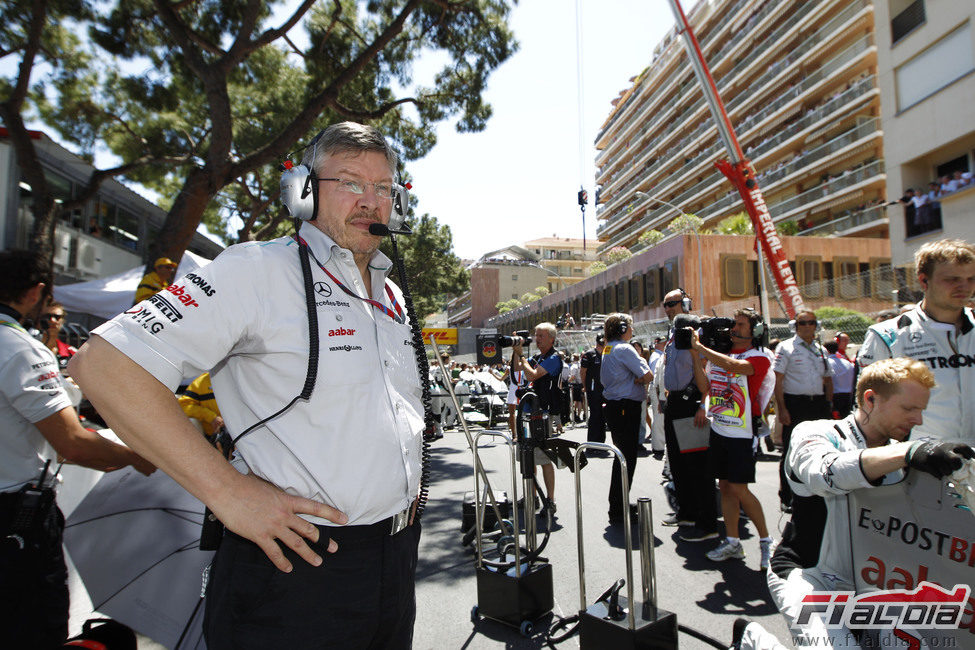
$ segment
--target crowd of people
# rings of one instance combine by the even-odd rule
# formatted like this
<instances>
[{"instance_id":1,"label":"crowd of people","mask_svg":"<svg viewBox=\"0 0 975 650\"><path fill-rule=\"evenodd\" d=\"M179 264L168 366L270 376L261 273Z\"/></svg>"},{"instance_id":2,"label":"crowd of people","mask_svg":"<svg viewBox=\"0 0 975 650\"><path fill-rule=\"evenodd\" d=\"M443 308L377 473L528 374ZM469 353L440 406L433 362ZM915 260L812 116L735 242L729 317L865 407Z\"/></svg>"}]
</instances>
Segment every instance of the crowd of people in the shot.
<instances>
[{"instance_id":1,"label":"crowd of people","mask_svg":"<svg viewBox=\"0 0 975 650\"><path fill-rule=\"evenodd\" d=\"M225 527L206 585L205 637L209 648L308 647L325 638L337 647L411 648L416 605L414 586L420 531L422 440L427 433L413 333L401 290L387 277L392 265L369 226L394 220L396 154L377 129L347 122L326 128L306 150L301 167L313 192L286 194L285 205L302 222L295 236L233 246L173 292L173 261L158 259L138 305L98 328L78 351L59 340L66 310L49 297L49 264L35 251L0 252L0 390L0 414L6 425L0 437L0 613L12 647L56 647L67 635L68 603L61 517L48 466L61 460L108 472L129 466L148 476L158 467L202 501ZM653 457L674 483L675 509L662 521L687 542L715 544L700 555L716 563L743 559L742 526L754 526L771 598L797 635L831 644L848 631L797 622L798 606L813 590L855 591L847 495L897 481L908 468L943 479L972 458L975 438L975 315L967 305L975 292L975 247L959 240L942 240L919 247L915 267L923 298L888 320L871 325L855 359L849 358L849 336L841 332L823 346L815 312L802 310L795 316L795 335L770 348L767 323L754 310L742 309L723 319L694 318L690 296L680 287L663 296L669 332L646 342L635 340L632 316L610 313L592 348L578 355L559 350L557 324L537 323L529 341L515 335L507 362L488 368L446 361L443 381L452 385L476 369L508 383L509 424L530 390L554 437L584 422L589 442L611 441L626 461L614 464L607 500L608 525L619 528L634 510L622 497L644 457ZM753 492L760 441L770 433L769 412L782 424L780 509L791 517L777 545L767 524L763 506ZM76 411L81 390L126 445L117 444L84 427ZM538 449L546 509L555 515L555 457ZM736 626L737 647L780 647L752 624ZM223 430L234 432L232 463L208 439ZM327 390L315 389L319 375L329 378ZM36 338L23 327L29 318L37 327Z\"/></svg>"},{"instance_id":2,"label":"crowd of people","mask_svg":"<svg viewBox=\"0 0 975 650\"><path fill-rule=\"evenodd\" d=\"M973 184L975 177L972 172L957 170L952 173L944 175L928 183L927 188L906 188L904 195L896 203L902 204L905 210L906 236L910 237L938 229L942 227L940 199L963 189Z\"/></svg>"}]
</instances>

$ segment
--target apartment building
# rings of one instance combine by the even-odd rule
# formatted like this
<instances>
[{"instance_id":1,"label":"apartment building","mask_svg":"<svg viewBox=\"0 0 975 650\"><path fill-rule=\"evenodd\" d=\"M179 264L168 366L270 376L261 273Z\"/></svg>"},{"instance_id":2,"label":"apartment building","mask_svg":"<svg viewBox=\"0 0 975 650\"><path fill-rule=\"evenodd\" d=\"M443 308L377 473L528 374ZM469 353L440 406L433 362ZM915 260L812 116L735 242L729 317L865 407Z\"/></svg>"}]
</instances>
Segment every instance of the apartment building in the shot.
<instances>
[{"instance_id":1,"label":"apartment building","mask_svg":"<svg viewBox=\"0 0 975 650\"><path fill-rule=\"evenodd\" d=\"M587 277L589 268L598 258L598 243L581 239L559 237L554 236L525 242L523 247L533 252L537 257L541 266L551 273L547 283L548 289L553 292L577 283Z\"/></svg>"},{"instance_id":2,"label":"apartment building","mask_svg":"<svg viewBox=\"0 0 975 650\"><path fill-rule=\"evenodd\" d=\"M449 327L483 327L487 320L498 313L496 303L518 298L524 294L532 292L538 287L544 287L550 272L543 268L533 252L520 246L511 246L485 254L468 267L471 274L471 289L447 304L447 322Z\"/></svg>"},{"instance_id":3,"label":"apartment building","mask_svg":"<svg viewBox=\"0 0 975 650\"><path fill-rule=\"evenodd\" d=\"M166 217L165 211L114 179L109 179L102 184L96 196L82 208L63 214L55 229L54 253L55 279L58 285L106 277L143 265L147 262L148 244L160 230ZM0 250L27 246L33 224L31 208L31 188L22 177L14 149L10 143L5 129L0 129ZM33 131L32 135L40 162L57 201L63 201L76 195L87 183L93 168L88 162L62 147L41 132ZM225 247L198 233L192 239L189 250L208 259L214 258Z\"/></svg>"},{"instance_id":4,"label":"apartment building","mask_svg":"<svg viewBox=\"0 0 975 650\"><path fill-rule=\"evenodd\" d=\"M784 234L803 236L826 235L887 238L886 178L873 4L868 0L716 0L698 2L688 14L742 147L754 165L770 212ZM650 63L621 94L597 137L598 231L601 251L621 245L638 251L640 234L652 229L663 230L681 211L702 217L707 228L745 209L729 182L713 167L716 160L727 157L680 39L672 30L655 49Z\"/></svg>"},{"instance_id":5,"label":"apartment building","mask_svg":"<svg viewBox=\"0 0 975 650\"><path fill-rule=\"evenodd\" d=\"M940 189L944 177L957 171L970 174L975 167L975 3L926 0L877 0L876 11L879 81L889 195L897 199L910 187L921 194L937 188L937 194L921 209L904 206L891 207L890 235L892 259L895 265L909 264L917 248L926 242L948 236L975 242L975 184L967 183L946 192Z\"/></svg>"}]
</instances>

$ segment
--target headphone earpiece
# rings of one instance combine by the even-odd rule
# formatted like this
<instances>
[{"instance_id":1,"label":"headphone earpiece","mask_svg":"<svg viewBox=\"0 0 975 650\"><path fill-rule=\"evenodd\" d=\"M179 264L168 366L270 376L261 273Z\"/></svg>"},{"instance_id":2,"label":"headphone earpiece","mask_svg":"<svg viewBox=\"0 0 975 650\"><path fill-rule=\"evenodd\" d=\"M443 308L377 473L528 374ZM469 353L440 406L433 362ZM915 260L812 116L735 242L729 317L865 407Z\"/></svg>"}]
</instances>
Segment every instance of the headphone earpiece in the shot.
<instances>
[{"instance_id":1,"label":"headphone earpiece","mask_svg":"<svg viewBox=\"0 0 975 650\"><path fill-rule=\"evenodd\" d=\"M390 214L389 229L393 231L401 230L405 221L409 206L408 183L407 186L396 184L393 185L392 209Z\"/></svg>"},{"instance_id":2,"label":"headphone earpiece","mask_svg":"<svg viewBox=\"0 0 975 650\"><path fill-rule=\"evenodd\" d=\"M625 321L620 323L620 331L621 335L626 333L629 328L628 329L628 325Z\"/></svg>"},{"instance_id":3,"label":"headphone earpiece","mask_svg":"<svg viewBox=\"0 0 975 650\"><path fill-rule=\"evenodd\" d=\"M683 313L688 313L692 311L692 302L690 298L683 288L679 287L678 288L682 295L681 305Z\"/></svg>"},{"instance_id":4,"label":"headphone earpiece","mask_svg":"<svg viewBox=\"0 0 975 650\"><path fill-rule=\"evenodd\" d=\"M288 160L284 165L280 183L281 191L281 201L292 217L300 220L307 221L314 219L317 212L317 188L313 187L314 181L314 176L306 166L301 164L294 166Z\"/></svg>"}]
</instances>

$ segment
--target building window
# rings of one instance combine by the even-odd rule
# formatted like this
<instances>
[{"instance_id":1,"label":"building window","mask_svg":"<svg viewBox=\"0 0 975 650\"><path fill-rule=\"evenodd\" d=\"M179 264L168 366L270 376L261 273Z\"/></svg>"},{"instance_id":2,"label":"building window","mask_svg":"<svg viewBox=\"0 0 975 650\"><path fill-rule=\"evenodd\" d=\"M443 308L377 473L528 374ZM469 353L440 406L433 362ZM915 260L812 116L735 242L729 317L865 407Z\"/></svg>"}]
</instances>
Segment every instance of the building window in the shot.
<instances>
[{"instance_id":1,"label":"building window","mask_svg":"<svg viewBox=\"0 0 975 650\"><path fill-rule=\"evenodd\" d=\"M808 256L810 257L797 256L796 264L797 268L797 281L803 296L810 298L820 298L824 296L824 290L822 279L822 264L821 259L817 256Z\"/></svg>"},{"instance_id":2,"label":"building window","mask_svg":"<svg viewBox=\"0 0 975 650\"><path fill-rule=\"evenodd\" d=\"M646 304L650 306L656 305L659 299L658 294L659 268L656 266L652 266L647 272L644 277Z\"/></svg>"},{"instance_id":3,"label":"building window","mask_svg":"<svg viewBox=\"0 0 975 650\"><path fill-rule=\"evenodd\" d=\"M678 262L676 257L672 257L664 262L660 270L660 289L661 293L665 294L679 286Z\"/></svg>"},{"instance_id":4,"label":"building window","mask_svg":"<svg viewBox=\"0 0 975 650\"><path fill-rule=\"evenodd\" d=\"M973 45L970 25L966 23L894 70L898 111L903 111L927 98L961 77L975 70L975 49Z\"/></svg>"},{"instance_id":5,"label":"building window","mask_svg":"<svg viewBox=\"0 0 975 650\"><path fill-rule=\"evenodd\" d=\"M629 297L630 309L637 309L643 306L640 294L640 287L642 283L639 277L630 278L629 285Z\"/></svg>"},{"instance_id":6,"label":"building window","mask_svg":"<svg viewBox=\"0 0 975 650\"><path fill-rule=\"evenodd\" d=\"M882 300L890 300L894 291L897 289L892 268L889 259L877 258L870 258L871 293L874 298Z\"/></svg>"},{"instance_id":7,"label":"building window","mask_svg":"<svg viewBox=\"0 0 975 650\"><path fill-rule=\"evenodd\" d=\"M896 43L925 22L925 11L924 0L890 0L889 6L891 18L891 26L892 44Z\"/></svg>"},{"instance_id":8,"label":"building window","mask_svg":"<svg viewBox=\"0 0 975 650\"><path fill-rule=\"evenodd\" d=\"M610 313L616 311L615 300L615 293L613 287L606 287L603 292L604 296L604 305L605 313Z\"/></svg>"},{"instance_id":9,"label":"building window","mask_svg":"<svg viewBox=\"0 0 975 650\"><path fill-rule=\"evenodd\" d=\"M721 255L721 284L723 297L733 299L747 297L749 284L747 258L743 255Z\"/></svg>"},{"instance_id":10,"label":"building window","mask_svg":"<svg viewBox=\"0 0 975 650\"><path fill-rule=\"evenodd\" d=\"M857 258L834 258L833 263L836 292L836 297L846 300L854 299L859 297L859 266Z\"/></svg>"}]
</instances>

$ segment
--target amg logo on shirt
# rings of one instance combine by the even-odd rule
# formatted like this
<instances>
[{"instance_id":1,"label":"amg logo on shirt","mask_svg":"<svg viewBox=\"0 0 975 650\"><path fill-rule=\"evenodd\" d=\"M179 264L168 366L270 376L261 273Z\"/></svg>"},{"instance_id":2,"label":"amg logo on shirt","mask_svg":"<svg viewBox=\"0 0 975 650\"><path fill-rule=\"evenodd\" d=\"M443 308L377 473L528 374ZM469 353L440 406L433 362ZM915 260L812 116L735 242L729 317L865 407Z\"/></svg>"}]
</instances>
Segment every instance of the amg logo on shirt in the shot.
<instances>
[{"instance_id":1,"label":"amg logo on shirt","mask_svg":"<svg viewBox=\"0 0 975 650\"><path fill-rule=\"evenodd\" d=\"M40 375L37 379L38 382L42 382L55 377L58 375L58 371L50 371L50 372Z\"/></svg>"},{"instance_id":2,"label":"amg logo on shirt","mask_svg":"<svg viewBox=\"0 0 975 650\"><path fill-rule=\"evenodd\" d=\"M355 329L346 329L340 327L340 328L328 331L328 336L332 337L337 336L350 336L355 334Z\"/></svg>"},{"instance_id":3,"label":"amg logo on shirt","mask_svg":"<svg viewBox=\"0 0 975 650\"><path fill-rule=\"evenodd\" d=\"M167 300L158 294L156 294L147 299L149 302L155 305L160 312L170 320L170 322L175 323L183 317L181 313Z\"/></svg>"}]
</instances>

